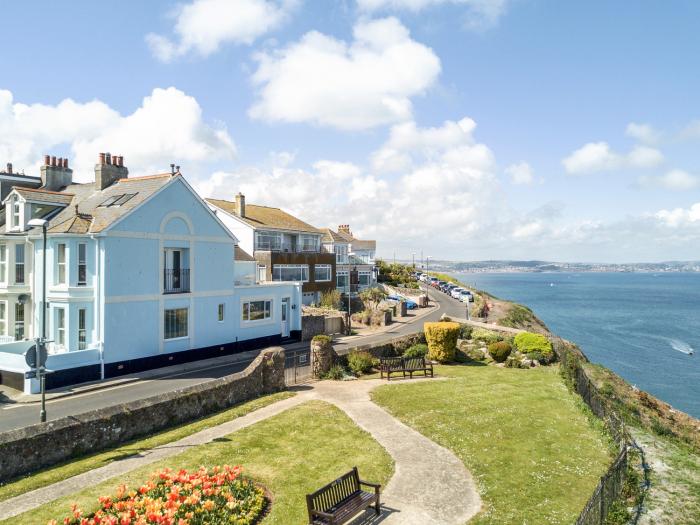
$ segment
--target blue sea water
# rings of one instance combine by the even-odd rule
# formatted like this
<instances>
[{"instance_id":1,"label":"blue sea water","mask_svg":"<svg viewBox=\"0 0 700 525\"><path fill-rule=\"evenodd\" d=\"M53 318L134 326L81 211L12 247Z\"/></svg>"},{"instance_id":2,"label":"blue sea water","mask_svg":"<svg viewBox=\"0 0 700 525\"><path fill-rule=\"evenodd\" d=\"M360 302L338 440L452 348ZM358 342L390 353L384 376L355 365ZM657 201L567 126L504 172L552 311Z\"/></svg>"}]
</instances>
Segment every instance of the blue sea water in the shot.
<instances>
[{"instance_id":1,"label":"blue sea water","mask_svg":"<svg viewBox=\"0 0 700 525\"><path fill-rule=\"evenodd\" d=\"M578 344L590 360L608 367L631 383L687 413L700 418L700 273L496 273L492 274L462 273L453 276L503 299L508 299L529 306L553 332Z\"/></svg>"}]
</instances>

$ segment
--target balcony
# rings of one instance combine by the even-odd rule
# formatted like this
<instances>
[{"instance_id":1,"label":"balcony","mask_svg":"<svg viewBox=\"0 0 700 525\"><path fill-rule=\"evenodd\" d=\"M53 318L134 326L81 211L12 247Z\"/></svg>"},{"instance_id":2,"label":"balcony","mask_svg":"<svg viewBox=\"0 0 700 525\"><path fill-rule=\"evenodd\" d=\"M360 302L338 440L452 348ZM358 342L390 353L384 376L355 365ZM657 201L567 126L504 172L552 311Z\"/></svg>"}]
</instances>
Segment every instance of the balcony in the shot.
<instances>
[{"instance_id":1,"label":"balcony","mask_svg":"<svg viewBox=\"0 0 700 525\"><path fill-rule=\"evenodd\" d=\"M190 292L190 269L164 269L164 293L169 294L186 293Z\"/></svg>"}]
</instances>

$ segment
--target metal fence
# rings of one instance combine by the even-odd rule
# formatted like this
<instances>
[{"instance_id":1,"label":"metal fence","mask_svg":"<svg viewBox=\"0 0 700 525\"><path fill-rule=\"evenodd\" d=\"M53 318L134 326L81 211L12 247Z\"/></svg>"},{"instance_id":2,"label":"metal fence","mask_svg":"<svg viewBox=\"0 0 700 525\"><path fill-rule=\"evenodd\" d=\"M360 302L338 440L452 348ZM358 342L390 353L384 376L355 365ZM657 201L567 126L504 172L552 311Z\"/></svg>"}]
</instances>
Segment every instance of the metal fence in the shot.
<instances>
[{"instance_id":1,"label":"metal fence","mask_svg":"<svg viewBox=\"0 0 700 525\"><path fill-rule=\"evenodd\" d=\"M621 497L627 475L628 463L628 450L632 447L640 449L628 433L622 420L598 390L594 383L587 374L583 366L587 359L584 354L576 349L569 347L563 340L553 337L552 342L563 369L571 381L574 389L582 398L591 411L603 421L619 449L617 456L595 489L575 523L579 525L600 525L604 524L612 503ZM637 523L638 511L633 523Z\"/></svg>"},{"instance_id":2,"label":"metal fence","mask_svg":"<svg viewBox=\"0 0 700 525\"><path fill-rule=\"evenodd\" d=\"M285 385L290 386L307 382L312 379L312 375L310 357L310 348L304 348L306 349L288 350L285 351Z\"/></svg>"}]
</instances>

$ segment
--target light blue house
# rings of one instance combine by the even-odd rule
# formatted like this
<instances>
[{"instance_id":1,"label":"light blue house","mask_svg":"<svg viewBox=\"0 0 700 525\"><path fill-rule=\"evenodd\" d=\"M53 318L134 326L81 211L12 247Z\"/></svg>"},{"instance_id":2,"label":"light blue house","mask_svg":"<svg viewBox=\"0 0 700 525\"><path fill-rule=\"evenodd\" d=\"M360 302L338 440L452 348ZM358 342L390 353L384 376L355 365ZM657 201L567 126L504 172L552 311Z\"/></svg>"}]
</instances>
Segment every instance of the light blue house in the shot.
<instances>
[{"instance_id":1,"label":"light blue house","mask_svg":"<svg viewBox=\"0 0 700 525\"><path fill-rule=\"evenodd\" d=\"M41 170L42 188L14 188L5 199L5 224L0 229L0 344L0 382L28 392L37 391L37 380L24 380L24 353L40 333L42 306L42 231L26 224L33 218L48 219L46 335L50 341L47 367L55 372L47 376L47 389L276 344L284 339L301 335L301 285L287 282L255 283L255 262L237 247L237 240L178 172L130 179L122 158L101 153L93 183L75 185L66 162L46 158Z\"/></svg>"}]
</instances>

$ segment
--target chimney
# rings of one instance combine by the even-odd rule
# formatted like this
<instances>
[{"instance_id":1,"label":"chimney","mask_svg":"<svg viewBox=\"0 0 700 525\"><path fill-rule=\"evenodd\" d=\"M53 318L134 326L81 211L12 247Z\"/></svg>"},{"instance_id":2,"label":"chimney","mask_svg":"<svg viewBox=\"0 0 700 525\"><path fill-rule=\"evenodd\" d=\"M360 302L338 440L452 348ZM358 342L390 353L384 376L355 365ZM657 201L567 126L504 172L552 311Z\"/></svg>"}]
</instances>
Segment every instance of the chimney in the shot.
<instances>
[{"instance_id":1,"label":"chimney","mask_svg":"<svg viewBox=\"0 0 700 525\"><path fill-rule=\"evenodd\" d=\"M6 173L8 174L12 174L13 172L13 168L12 163L9 163L8 161L7 166Z\"/></svg>"},{"instance_id":2,"label":"chimney","mask_svg":"<svg viewBox=\"0 0 700 525\"><path fill-rule=\"evenodd\" d=\"M235 214L240 217L245 217L245 196L240 192L235 195Z\"/></svg>"},{"instance_id":3,"label":"chimney","mask_svg":"<svg viewBox=\"0 0 700 525\"><path fill-rule=\"evenodd\" d=\"M123 166L123 157L119 156L114 156L108 153L99 153L98 162L95 166L95 181L98 189L102 190L108 187L118 180L124 178L128 178L128 169Z\"/></svg>"},{"instance_id":4,"label":"chimney","mask_svg":"<svg viewBox=\"0 0 700 525\"><path fill-rule=\"evenodd\" d=\"M351 236L350 226L347 224L343 224L345 225L339 225L338 228L338 232L346 235Z\"/></svg>"},{"instance_id":5,"label":"chimney","mask_svg":"<svg viewBox=\"0 0 700 525\"><path fill-rule=\"evenodd\" d=\"M40 169L42 184L42 188L51 191L58 191L72 183L72 169L68 168L68 159L61 158L57 160L55 156L44 155L44 164Z\"/></svg>"}]
</instances>

